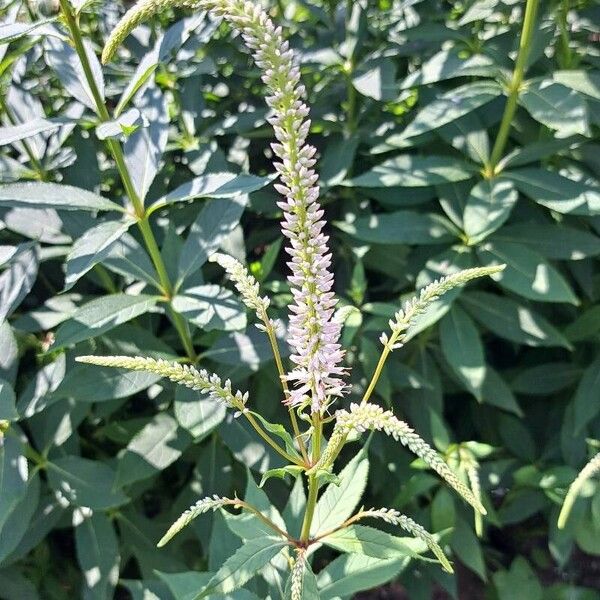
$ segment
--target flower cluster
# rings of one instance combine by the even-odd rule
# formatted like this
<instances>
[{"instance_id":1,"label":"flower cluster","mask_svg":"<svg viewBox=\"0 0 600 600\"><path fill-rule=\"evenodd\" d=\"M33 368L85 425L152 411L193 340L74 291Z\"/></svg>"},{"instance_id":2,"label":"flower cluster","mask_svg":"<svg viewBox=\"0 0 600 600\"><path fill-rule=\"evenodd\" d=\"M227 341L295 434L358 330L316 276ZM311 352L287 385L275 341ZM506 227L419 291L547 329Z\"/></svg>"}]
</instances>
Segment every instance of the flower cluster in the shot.
<instances>
[{"instance_id":1,"label":"flower cluster","mask_svg":"<svg viewBox=\"0 0 600 600\"><path fill-rule=\"evenodd\" d=\"M212 399L223 403L229 407L245 412L245 405L248 399L248 393L238 391L233 392L230 380L224 382L215 374L210 374L204 369L198 370L193 367L175 362L170 362L163 359L156 359L145 357L109 356L105 357L99 356L81 356L76 358L77 361L94 365L155 373L176 383L208 395Z\"/></svg>"},{"instance_id":2,"label":"flower cluster","mask_svg":"<svg viewBox=\"0 0 600 600\"><path fill-rule=\"evenodd\" d=\"M499 266L477 267L463 270L436 280L420 290L419 295L406 302L402 308L396 312L393 319L388 322L392 333L391 339L386 333L381 333L380 342L391 351L402 346L401 340L412 323L420 315L434 302L447 292L476 278L493 275L502 271L506 265L497 265Z\"/></svg>"},{"instance_id":3,"label":"flower cluster","mask_svg":"<svg viewBox=\"0 0 600 600\"><path fill-rule=\"evenodd\" d=\"M211 497L204 498L198 501L183 513L171 526L156 546L161 547L167 544L171 539L191 522L200 515L209 511L217 509L227 505L236 505L238 500L221 497L215 494Z\"/></svg>"},{"instance_id":4,"label":"flower cluster","mask_svg":"<svg viewBox=\"0 0 600 600\"><path fill-rule=\"evenodd\" d=\"M318 464L312 469L320 469L327 468L335 457L337 449L350 432L355 431L360 433L370 430L382 431L408 448L425 462L434 470L470 504L482 514L486 514L486 510L472 492L458 477L438 453L409 426L395 417L392 412L377 405L367 403L360 405L352 402L349 411L339 409L336 413L336 424L327 448Z\"/></svg>"},{"instance_id":5,"label":"flower cluster","mask_svg":"<svg viewBox=\"0 0 600 600\"><path fill-rule=\"evenodd\" d=\"M415 537L424 541L439 561L444 569L449 573L453 573L452 567L445 555L442 549L431 534L420 525L405 515L396 510L387 508L375 509L373 508L365 511L361 511L360 516L380 519L390 524L400 527Z\"/></svg>"},{"instance_id":6,"label":"flower cluster","mask_svg":"<svg viewBox=\"0 0 600 600\"><path fill-rule=\"evenodd\" d=\"M211 256L209 260L218 264L226 271L242 298L244 304L255 311L261 320L267 320L266 312L270 304L269 297L259 295L259 285L255 278L249 274L247 268L234 258L228 255L220 253L216 253Z\"/></svg>"}]
</instances>

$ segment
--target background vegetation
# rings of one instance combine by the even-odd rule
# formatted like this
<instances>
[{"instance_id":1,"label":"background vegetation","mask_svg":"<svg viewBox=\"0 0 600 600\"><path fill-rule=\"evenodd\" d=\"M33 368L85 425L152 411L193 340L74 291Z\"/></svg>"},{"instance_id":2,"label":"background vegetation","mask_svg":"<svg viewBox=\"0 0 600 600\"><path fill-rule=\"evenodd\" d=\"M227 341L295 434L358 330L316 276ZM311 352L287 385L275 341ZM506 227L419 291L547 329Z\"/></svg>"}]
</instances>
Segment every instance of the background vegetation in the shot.
<instances>
[{"instance_id":1,"label":"background vegetation","mask_svg":"<svg viewBox=\"0 0 600 600\"><path fill-rule=\"evenodd\" d=\"M589 481L563 532L555 524L569 482L600 445L600 302L599 64L600 8L594 1L527 2L515 0L330 2L281 0L270 7L273 17L285 27L300 61L312 111L311 142L319 148L324 201L334 251L337 288L347 312L344 336L354 386L360 390L379 355L378 335L407 294L438 277L471 266L507 263L502 275L446 296L422 319L408 348L394 354L379 383L378 402L391 406L465 473L477 463L489 517L482 523L410 455L382 438L371 441L367 504L397 508L439 533L460 567L457 578L446 575L437 566L400 560L346 562L341 584L326 584L343 567L326 553L317 558L322 598L345 598L395 578L414 600L442 592L459 598L598 599L600 587L600 485ZM0 595L4 598L184 598L174 573L213 569L240 543L219 512L199 518L176 542L159 550L154 546L168 525L198 497L244 490L249 472L256 478L280 462L220 406L148 375L75 364L74 356L93 353L183 357L227 376L250 393L261 414L273 422L283 410L268 346L207 256L219 247L247 262L283 314L290 299L270 167L272 138L259 75L227 28L198 13L170 12L133 32L115 63L101 68L96 56L124 9L122 2L44 1L2 3L0 34L1 121L0 190L0 417L5 431L0 456ZM269 480L269 494L293 520L294 502L284 506L291 483ZM265 584L257 581L255 593L234 598L266 598Z\"/></svg>"}]
</instances>

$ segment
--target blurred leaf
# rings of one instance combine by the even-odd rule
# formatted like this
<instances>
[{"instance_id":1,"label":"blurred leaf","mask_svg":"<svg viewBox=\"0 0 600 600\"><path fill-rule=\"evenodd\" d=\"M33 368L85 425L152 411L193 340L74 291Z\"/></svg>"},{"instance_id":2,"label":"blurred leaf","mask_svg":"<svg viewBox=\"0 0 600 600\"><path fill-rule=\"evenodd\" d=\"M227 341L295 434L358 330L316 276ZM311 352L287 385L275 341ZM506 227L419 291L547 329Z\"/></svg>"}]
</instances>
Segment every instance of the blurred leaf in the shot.
<instances>
[{"instance_id":1,"label":"blurred leaf","mask_svg":"<svg viewBox=\"0 0 600 600\"><path fill-rule=\"evenodd\" d=\"M30 291L38 275L39 257L39 250L38 246L31 243L18 246L7 267L0 276L0 324L15 311Z\"/></svg>"},{"instance_id":2,"label":"blurred leaf","mask_svg":"<svg viewBox=\"0 0 600 600\"><path fill-rule=\"evenodd\" d=\"M509 242L494 241L486 244L477 252L483 265L506 264L505 270L497 275L492 276L500 285L524 297L545 302L564 302L577 305L579 302L573 291L561 274L545 260L543 256L521 244Z\"/></svg>"},{"instance_id":3,"label":"blurred leaf","mask_svg":"<svg viewBox=\"0 0 600 600\"><path fill-rule=\"evenodd\" d=\"M468 291L461 295L461 300L473 318L480 322L483 326L501 337L518 343L536 347L544 347L561 346L570 349L570 345L566 338L543 317L525 305L508 298L484 292Z\"/></svg>"},{"instance_id":4,"label":"blurred leaf","mask_svg":"<svg viewBox=\"0 0 600 600\"><path fill-rule=\"evenodd\" d=\"M533 222L529 223L519 223L504 227L494 235L494 239L506 242L519 242L531 247L546 258L568 260L579 260L600 254L600 237L587 231L557 224L541 224Z\"/></svg>"},{"instance_id":5,"label":"blurred leaf","mask_svg":"<svg viewBox=\"0 0 600 600\"><path fill-rule=\"evenodd\" d=\"M583 429L600 411L600 404L598 401L598 392L600 389L600 356L598 356L584 372L580 380L573 400L574 414L574 435L581 435Z\"/></svg>"}]
</instances>

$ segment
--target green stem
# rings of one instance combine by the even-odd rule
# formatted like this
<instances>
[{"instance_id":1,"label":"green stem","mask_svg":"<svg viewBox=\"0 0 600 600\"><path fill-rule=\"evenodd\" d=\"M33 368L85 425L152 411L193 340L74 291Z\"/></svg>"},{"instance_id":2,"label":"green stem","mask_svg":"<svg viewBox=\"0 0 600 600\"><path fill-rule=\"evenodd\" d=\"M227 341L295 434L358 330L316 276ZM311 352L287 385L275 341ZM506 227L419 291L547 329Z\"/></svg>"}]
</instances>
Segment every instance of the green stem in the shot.
<instances>
[{"instance_id":1,"label":"green stem","mask_svg":"<svg viewBox=\"0 0 600 600\"><path fill-rule=\"evenodd\" d=\"M126 164L121 145L117 140L109 139L107 145L112 155L127 195L137 218L137 223L152 261L157 272L163 293L170 303L174 289L169 277L155 237L148 220L142 199L137 193ZM94 78L93 72L87 55L78 22L72 11L69 0L60 0L61 9L70 32L75 49L81 63L85 77L93 97L98 117L104 122L109 121L111 117ZM169 314L180 337L184 348L189 358L194 363L197 359L188 325L180 314L170 308Z\"/></svg>"},{"instance_id":2,"label":"green stem","mask_svg":"<svg viewBox=\"0 0 600 600\"><path fill-rule=\"evenodd\" d=\"M238 500L233 502L234 506L242 507L248 511L252 513L269 527L277 533L288 540L290 542L295 542L295 540L287 533L281 529L272 521L262 513L258 509L244 501Z\"/></svg>"},{"instance_id":3,"label":"green stem","mask_svg":"<svg viewBox=\"0 0 600 600\"><path fill-rule=\"evenodd\" d=\"M281 383L286 399L289 398L290 394L285 375L279 346L273 326L265 310L265 312L259 316L265 326L267 335L269 340ZM307 466L309 463L308 454L299 428L294 408L290 406L288 410L295 437L300 449L302 455Z\"/></svg>"},{"instance_id":4,"label":"green stem","mask_svg":"<svg viewBox=\"0 0 600 600\"><path fill-rule=\"evenodd\" d=\"M486 177L491 178L496 174L496 168L503 154L508 138L512 122L516 111L518 99L526 69L526 65L531 47L531 43L534 31L535 21L539 0L527 0L518 53L511 81L508 88L509 94L500 126L493 148L490 160L485 170Z\"/></svg>"},{"instance_id":5,"label":"green stem","mask_svg":"<svg viewBox=\"0 0 600 600\"><path fill-rule=\"evenodd\" d=\"M247 412L243 412L244 415L260 437L285 459L290 462L299 466L304 466L302 461L288 453L267 434L253 416Z\"/></svg>"},{"instance_id":6,"label":"green stem","mask_svg":"<svg viewBox=\"0 0 600 600\"><path fill-rule=\"evenodd\" d=\"M309 477L309 489L306 509L303 522L300 539L304 542L308 541L317 500L319 486L316 474L311 474ZM319 414L317 412L313 417L313 429L314 427L312 454L313 464L315 464L319 461L321 454L322 422Z\"/></svg>"},{"instance_id":7,"label":"green stem","mask_svg":"<svg viewBox=\"0 0 600 600\"><path fill-rule=\"evenodd\" d=\"M559 62L561 68L566 69L570 68L572 60L572 52L570 46L568 27L568 20L567 22L569 7L569 0L562 0L558 12L558 21L560 33L560 38L561 54Z\"/></svg>"}]
</instances>

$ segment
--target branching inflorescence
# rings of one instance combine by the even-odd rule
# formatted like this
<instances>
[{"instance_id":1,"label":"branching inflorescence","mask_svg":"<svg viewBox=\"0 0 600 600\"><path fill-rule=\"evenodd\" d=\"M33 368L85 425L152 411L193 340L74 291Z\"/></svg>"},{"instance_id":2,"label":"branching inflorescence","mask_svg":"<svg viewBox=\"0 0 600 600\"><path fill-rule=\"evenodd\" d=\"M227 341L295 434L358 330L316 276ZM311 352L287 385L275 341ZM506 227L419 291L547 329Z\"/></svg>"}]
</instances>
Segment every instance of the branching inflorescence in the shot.
<instances>
[{"instance_id":1,"label":"branching inflorescence","mask_svg":"<svg viewBox=\"0 0 600 600\"><path fill-rule=\"evenodd\" d=\"M269 337L282 384L284 402L290 409L296 442L302 456L292 447L288 433L284 450L269 434L281 431L246 409L249 395L233 390L229 381L222 382L218 376L186 365L139 357L79 357L81 361L98 365L152 372L205 394L244 415L265 441L294 466L296 473L304 471L309 480L309 493L300 539L296 540L260 512L241 500L216 497L203 499L183 514L160 541L162 546L197 516L207 511L232 506L248 510L296 548L297 557L290 581L291 597L301 599L303 580L308 568L306 549L328 533L310 538L311 525L323 473L332 470L336 458L352 432L381 431L398 441L422 459L480 513L485 514L479 495L472 492L433 448L391 412L369 402L388 355L402 344L413 321L444 293L475 278L494 274L504 267L485 267L465 270L433 282L399 310L390 322L391 333L381 334L382 355L361 401L335 413L335 424L325 451L321 449L325 413L334 401L349 392L349 386L344 382L343 351L340 344L341 323L333 317L337 301L333 290L334 282L323 211L319 203L318 177L314 169L316 149L307 143L310 124L300 72L281 27L276 27L260 5L246 0L143 0L128 12L112 34L103 53L103 62L109 61L130 30L154 14L170 7L198 8L226 21L240 34L259 68L268 93L266 99L271 111L270 119L277 141L271 146L277 159L274 165L281 181L274 186L283 198L278 204L283 211L282 232L288 241L289 280L293 301L289 308L288 342L291 347L292 370L285 372L275 333L275 324L268 315L269 299L261 295L258 282L239 261L222 253L210 258L225 270L248 308L257 313L258 325ZM447 571L452 569L435 538L414 521L392 509L360 511L340 528L365 517L377 518L400 527L426 542ZM295 413L310 407L311 428L300 433ZM312 456L306 451L305 440L310 440Z\"/></svg>"}]
</instances>

